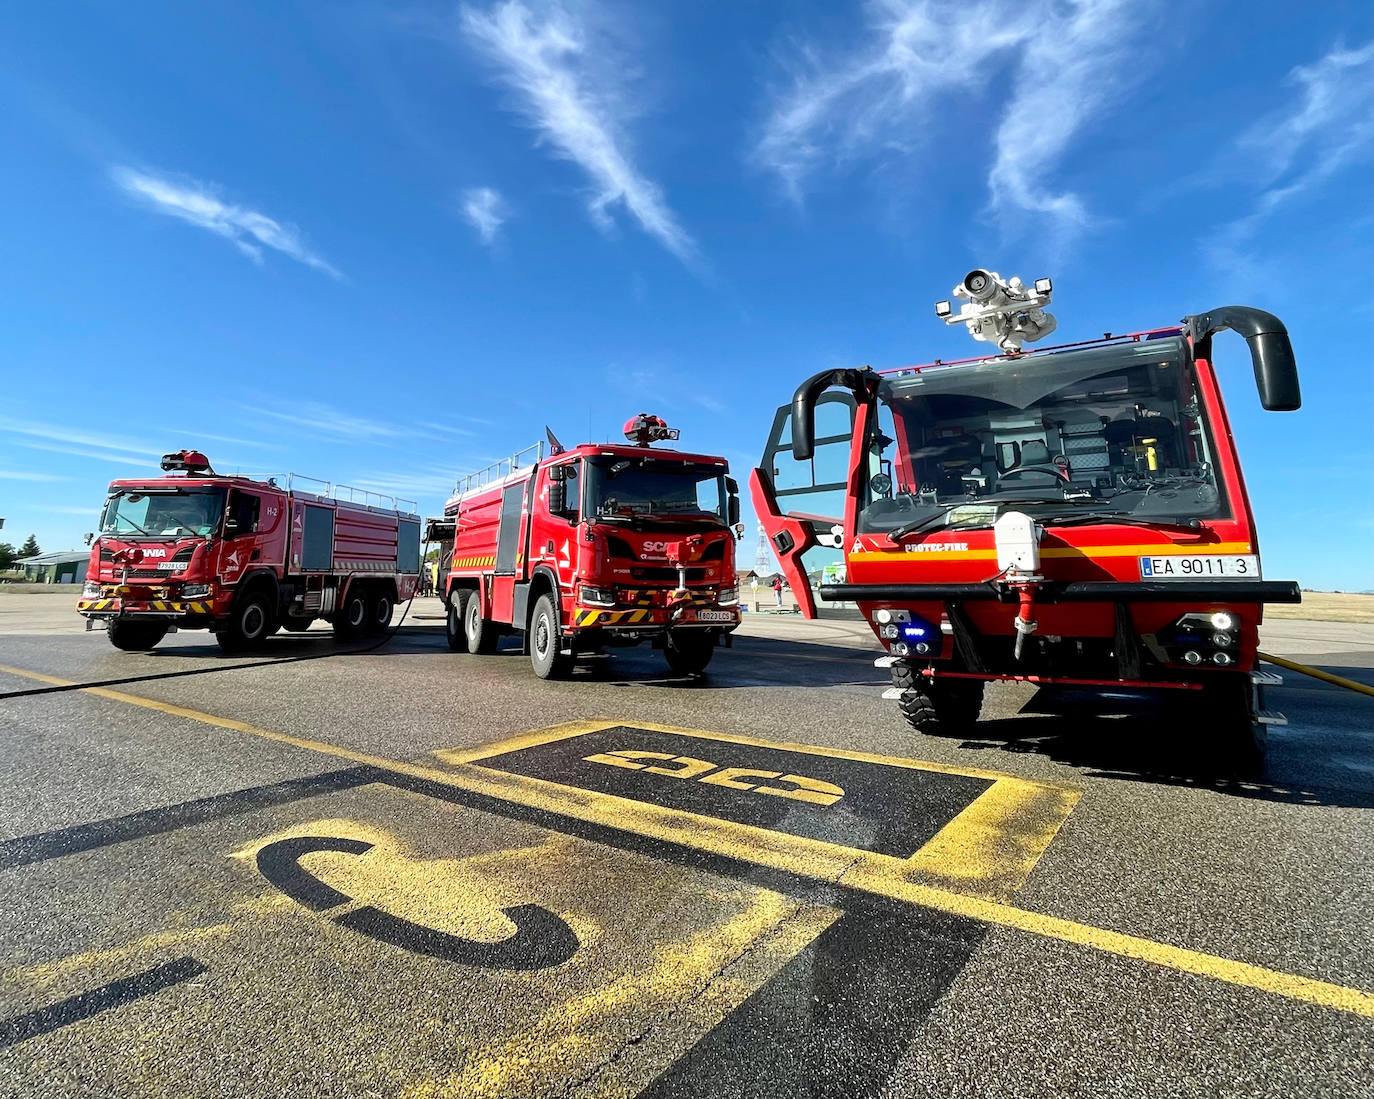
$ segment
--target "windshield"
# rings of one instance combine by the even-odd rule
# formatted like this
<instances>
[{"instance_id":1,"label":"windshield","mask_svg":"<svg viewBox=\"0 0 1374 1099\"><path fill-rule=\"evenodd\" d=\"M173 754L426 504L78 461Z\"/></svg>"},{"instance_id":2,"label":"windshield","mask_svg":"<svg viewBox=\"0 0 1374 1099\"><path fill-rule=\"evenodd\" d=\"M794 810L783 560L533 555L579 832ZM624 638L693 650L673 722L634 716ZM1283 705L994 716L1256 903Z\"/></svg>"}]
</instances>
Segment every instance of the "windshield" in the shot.
<instances>
[{"instance_id":1,"label":"windshield","mask_svg":"<svg viewBox=\"0 0 1374 1099\"><path fill-rule=\"evenodd\" d=\"M691 519L725 523L727 501L724 468L720 466L703 467L655 457L603 456L588 459L584 501L584 516L606 520L672 516L676 519Z\"/></svg>"},{"instance_id":2,"label":"windshield","mask_svg":"<svg viewBox=\"0 0 1374 1099\"><path fill-rule=\"evenodd\" d=\"M136 490L117 490L107 501L101 523L101 533L126 538L150 537L155 538L206 536L214 531L223 513L225 491L222 487L166 491L140 492Z\"/></svg>"},{"instance_id":3,"label":"windshield","mask_svg":"<svg viewBox=\"0 0 1374 1099\"><path fill-rule=\"evenodd\" d=\"M1001 510L1023 510L1040 520L1115 521L1121 517L1163 523L1218 516L1225 505L1216 480L1209 426L1194 383L1193 366L1181 336L898 374L882 380L877 431L870 436L867 490L858 529L889 532L991 525Z\"/></svg>"}]
</instances>

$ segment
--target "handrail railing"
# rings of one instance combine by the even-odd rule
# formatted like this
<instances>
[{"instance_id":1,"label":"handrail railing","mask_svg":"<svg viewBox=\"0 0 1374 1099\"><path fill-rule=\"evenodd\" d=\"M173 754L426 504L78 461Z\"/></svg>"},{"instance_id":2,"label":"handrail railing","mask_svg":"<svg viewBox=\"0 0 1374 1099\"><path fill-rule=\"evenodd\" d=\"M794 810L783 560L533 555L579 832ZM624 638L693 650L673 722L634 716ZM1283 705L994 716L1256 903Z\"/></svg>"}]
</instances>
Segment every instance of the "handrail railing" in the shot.
<instances>
[{"instance_id":1,"label":"handrail railing","mask_svg":"<svg viewBox=\"0 0 1374 1099\"><path fill-rule=\"evenodd\" d=\"M460 476L455 484L454 495L460 495L503 479L522 467L524 456L534 452L533 462L523 463L529 465L537 464L544 456L545 442L540 441L517 452L509 457L501 459L473 473Z\"/></svg>"},{"instance_id":2,"label":"handrail railing","mask_svg":"<svg viewBox=\"0 0 1374 1099\"><path fill-rule=\"evenodd\" d=\"M243 478L285 488L289 492L295 490L297 482L308 482L312 485L321 486L318 490L313 488L302 489L320 497L400 511L404 510L418 514L418 504L415 500L291 472L283 474L244 474L236 471L232 476Z\"/></svg>"}]
</instances>

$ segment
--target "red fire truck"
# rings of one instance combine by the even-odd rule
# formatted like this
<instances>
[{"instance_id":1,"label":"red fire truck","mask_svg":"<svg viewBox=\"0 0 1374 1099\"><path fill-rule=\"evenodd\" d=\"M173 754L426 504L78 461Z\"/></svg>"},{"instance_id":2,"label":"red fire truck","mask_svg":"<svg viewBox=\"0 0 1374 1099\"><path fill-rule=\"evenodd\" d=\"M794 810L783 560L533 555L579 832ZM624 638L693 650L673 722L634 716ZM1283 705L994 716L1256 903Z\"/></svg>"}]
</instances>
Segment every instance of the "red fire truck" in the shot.
<instances>
[{"instance_id":1,"label":"red fire truck","mask_svg":"<svg viewBox=\"0 0 1374 1099\"><path fill-rule=\"evenodd\" d=\"M291 474L283 480L216 475L202 452L184 449L161 459L165 477L113 481L91 552L87 580L76 609L87 619L87 630L103 626L117 649L146 651L177 629L210 629L224 652L250 649L281 628L302 632L316 619L331 621L335 636L342 639L380 632L389 624L395 604L412 596L420 571L419 517L398 507L399 500ZM296 487L296 481L309 482L318 492Z\"/></svg>"},{"instance_id":2,"label":"red fire truck","mask_svg":"<svg viewBox=\"0 0 1374 1099\"><path fill-rule=\"evenodd\" d=\"M651 443L678 439L678 433L656 416L641 414L625 424L626 444L586 444L565 450L550 433L547 454L542 443L460 481L440 520L430 520L429 539L452 544L449 568L440 585L447 603L447 637L450 648L476 654L493 652L502 633L519 632L537 675L546 679L567 675L577 654L648 642L661 649L672 670L699 674L741 620L733 549L740 532L737 487L723 458L655 448Z\"/></svg>"},{"instance_id":3,"label":"red fire truck","mask_svg":"<svg viewBox=\"0 0 1374 1099\"><path fill-rule=\"evenodd\" d=\"M999 346L1000 355L886 371L831 369L806 380L777 416L762 465L752 475L753 502L805 613L816 608L800 555L818 545L839 548L845 557L843 582L821 584L822 598L856 602L886 649L893 687L887 693L917 730L959 732L976 721L987 681L1010 680L1104 692L1150 687L1180 706L1201 738L1262 751L1264 726L1283 719L1262 709L1261 687L1279 678L1256 667L1258 631L1265 603L1301 601L1297 583L1262 578L1256 529L1213 360L1213 336L1228 327L1247 339L1263 408L1294 411L1302 402L1287 330L1275 316L1255 309L1231 306L1184 318L1182 325L1022 353L1020 344L1053 329L1048 278L1029 286L975 270L954 291L969 301L957 315L946 300L936 314Z\"/></svg>"}]
</instances>

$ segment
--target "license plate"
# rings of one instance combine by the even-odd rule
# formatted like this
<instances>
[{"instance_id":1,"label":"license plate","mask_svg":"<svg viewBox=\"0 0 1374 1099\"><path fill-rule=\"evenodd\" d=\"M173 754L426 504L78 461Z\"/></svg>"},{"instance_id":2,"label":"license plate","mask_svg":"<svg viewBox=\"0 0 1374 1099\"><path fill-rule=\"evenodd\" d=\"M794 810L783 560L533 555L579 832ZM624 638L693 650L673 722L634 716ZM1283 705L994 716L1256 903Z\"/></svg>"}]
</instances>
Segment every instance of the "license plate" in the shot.
<instances>
[{"instance_id":1,"label":"license plate","mask_svg":"<svg viewBox=\"0 0 1374 1099\"><path fill-rule=\"evenodd\" d=\"M178 571L185 567L184 562L170 561L159 561L156 566L158 570L169 571Z\"/></svg>"},{"instance_id":2,"label":"license plate","mask_svg":"<svg viewBox=\"0 0 1374 1099\"><path fill-rule=\"evenodd\" d=\"M733 612L714 610L705 610L697 612L697 619L700 621L733 621Z\"/></svg>"},{"instance_id":3,"label":"license plate","mask_svg":"<svg viewBox=\"0 0 1374 1099\"><path fill-rule=\"evenodd\" d=\"M1261 573L1258 555L1190 555L1143 557L1139 559L1140 575L1143 580L1190 580L1214 578L1261 579Z\"/></svg>"}]
</instances>

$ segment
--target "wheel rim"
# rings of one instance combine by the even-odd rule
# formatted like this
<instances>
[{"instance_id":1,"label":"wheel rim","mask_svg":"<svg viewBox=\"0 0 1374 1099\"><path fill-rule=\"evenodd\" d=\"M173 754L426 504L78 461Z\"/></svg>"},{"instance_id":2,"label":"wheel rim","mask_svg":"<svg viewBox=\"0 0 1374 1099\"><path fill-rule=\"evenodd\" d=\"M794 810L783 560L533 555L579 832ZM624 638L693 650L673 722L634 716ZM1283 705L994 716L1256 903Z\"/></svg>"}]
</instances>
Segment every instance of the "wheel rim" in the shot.
<instances>
[{"instance_id":1,"label":"wheel rim","mask_svg":"<svg viewBox=\"0 0 1374 1099\"><path fill-rule=\"evenodd\" d=\"M351 625L358 626L362 624L365 619L366 611L365 605L361 599L358 598L351 601L349 607L349 621Z\"/></svg>"},{"instance_id":2,"label":"wheel rim","mask_svg":"<svg viewBox=\"0 0 1374 1099\"><path fill-rule=\"evenodd\" d=\"M265 626L265 615L260 605L253 603L246 607L241 620L241 628L244 636L252 638L257 636Z\"/></svg>"},{"instance_id":3,"label":"wheel rim","mask_svg":"<svg viewBox=\"0 0 1374 1099\"><path fill-rule=\"evenodd\" d=\"M547 655L550 642L550 635L549 622L546 615L541 614L536 621L535 638L535 653L541 660Z\"/></svg>"},{"instance_id":4,"label":"wheel rim","mask_svg":"<svg viewBox=\"0 0 1374 1099\"><path fill-rule=\"evenodd\" d=\"M454 606L450 606L446 622L449 635L456 638L461 632L461 627L457 610Z\"/></svg>"},{"instance_id":5,"label":"wheel rim","mask_svg":"<svg viewBox=\"0 0 1374 1099\"><path fill-rule=\"evenodd\" d=\"M469 604L466 617L466 629L469 636L476 637L480 626L480 608L475 600Z\"/></svg>"},{"instance_id":6,"label":"wheel rim","mask_svg":"<svg viewBox=\"0 0 1374 1099\"><path fill-rule=\"evenodd\" d=\"M384 626L388 624L392 613L392 606L390 602L386 597L382 597L378 602L377 613L377 624Z\"/></svg>"}]
</instances>

